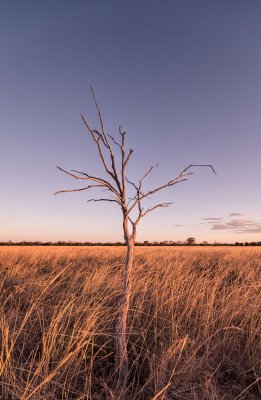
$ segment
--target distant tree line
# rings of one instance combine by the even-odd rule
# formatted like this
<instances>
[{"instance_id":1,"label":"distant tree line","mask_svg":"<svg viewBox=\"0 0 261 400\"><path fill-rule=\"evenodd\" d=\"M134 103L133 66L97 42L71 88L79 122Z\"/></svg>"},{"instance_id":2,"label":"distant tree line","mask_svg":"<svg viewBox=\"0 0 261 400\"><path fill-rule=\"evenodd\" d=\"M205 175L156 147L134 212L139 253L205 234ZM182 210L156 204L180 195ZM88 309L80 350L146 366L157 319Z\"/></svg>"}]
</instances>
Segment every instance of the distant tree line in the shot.
<instances>
[{"instance_id":1,"label":"distant tree line","mask_svg":"<svg viewBox=\"0 0 261 400\"><path fill-rule=\"evenodd\" d=\"M261 246L261 241L257 242L243 242L245 243L241 242L235 242L235 246Z\"/></svg>"},{"instance_id":2,"label":"distant tree line","mask_svg":"<svg viewBox=\"0 0 261 400\"><path fill-rule=\"evenodd\" d=\"M261 246L261 241L255 242L246 242L224 243L220 242L208 243L207 241L203 241L197 244L195 238L189 238L185 241L157 241L149 242L151 241L136 242L134 246L197 246ZM48 241L49 242L33 241L24 241L14 242L10 240L6 242L0 242L0 246L125 246L124 242L93 242L85 241L87 242L67 241L58 241L54 242Z\"/></svg>"}]
</instances>

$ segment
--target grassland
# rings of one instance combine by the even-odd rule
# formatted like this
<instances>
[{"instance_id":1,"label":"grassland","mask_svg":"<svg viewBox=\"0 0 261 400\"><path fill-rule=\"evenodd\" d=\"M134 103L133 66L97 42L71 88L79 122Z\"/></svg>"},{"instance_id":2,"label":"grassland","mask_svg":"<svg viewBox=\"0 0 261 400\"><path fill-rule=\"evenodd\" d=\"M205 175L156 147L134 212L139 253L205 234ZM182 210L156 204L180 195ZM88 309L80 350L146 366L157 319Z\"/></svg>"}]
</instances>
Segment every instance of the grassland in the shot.
<instances>
[{"instance_id":1,"label":"grassland","mask_svg":"<svg viewBox=\"0 0 261 400\"><path fill-rule=\"evenodd\" d=\"M128 392L126 398L136 400L157 399L174 400L256 400L261 398L260 288L261 284L261 249L209 248L184 248L136 248L133 282L133 293L128 324L128 344L130 364ZM121 390L114 387L114 329L122 282L124 248L66 248L62 247L30 248L2 247L0 251L0 398L4 400L62 400L66 399L119 400L123 397Z\"/></svg>"}]
</instances>

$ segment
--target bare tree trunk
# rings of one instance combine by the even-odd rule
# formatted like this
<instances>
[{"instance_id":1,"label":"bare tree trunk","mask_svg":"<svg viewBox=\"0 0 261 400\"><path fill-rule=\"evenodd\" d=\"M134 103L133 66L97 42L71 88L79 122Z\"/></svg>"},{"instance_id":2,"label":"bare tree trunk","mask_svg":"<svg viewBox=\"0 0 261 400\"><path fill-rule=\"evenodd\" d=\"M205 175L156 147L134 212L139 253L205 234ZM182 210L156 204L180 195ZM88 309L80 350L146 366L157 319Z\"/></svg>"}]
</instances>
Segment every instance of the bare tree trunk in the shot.
<instances>
[{"instance_id":1,"label":"bare tree trunk","mask_svg":"<svg viewBox=\"0 0 261 400\"><path fill-rule=\"evenodd\" d=\"M131 285L131 278L133 262L134 248L134 238L129 237L127 226L127 220L124 223L125 231L125 238L127 246L127 251L125 261L124 276L123 291L119 311L118 319L116 327L116 353L115 366L118 373L118 380L117 382L118 386L124 387L126 384L128 373L129 366L128 365L127 340L126 334L127 324L127 318L129 309L131 293L132 290Z\"/></svg>"}]
</instances>

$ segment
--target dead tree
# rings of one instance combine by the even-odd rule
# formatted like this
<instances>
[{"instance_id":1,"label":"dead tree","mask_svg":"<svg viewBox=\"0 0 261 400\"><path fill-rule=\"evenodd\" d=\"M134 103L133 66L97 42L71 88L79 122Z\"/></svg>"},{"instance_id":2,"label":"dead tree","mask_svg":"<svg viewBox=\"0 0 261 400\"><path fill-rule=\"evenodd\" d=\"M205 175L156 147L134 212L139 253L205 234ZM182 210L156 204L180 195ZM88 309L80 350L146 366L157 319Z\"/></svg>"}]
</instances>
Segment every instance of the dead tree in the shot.
<instances>
[{"instance_id":1,"label":"dead tree","mask_svg":"<svg viewBox=\"0 0 261 400\"><path fill-rule=\"evenodd\" d=\"M118 385L126 385L128 373L127 332L127 320L132 290L131 283L134 249L138 225L142 219L151 212L159 208L169 207L172 203L167 202L156 204L146 208L143 205L145 200L150 198L155 194L165 189L170 188L179 183L186 181L188 176L192 174L190 171L192 167L209 167L215 173L216 173L212 165L196 165L192 164L183 169L176 177L170 179L160 186L148 190L144 190L144 181L150 174L157 165L151 166L138 182L134 182L127 177L126 170L129 162L133 154L134 150L131 148L126 151L125 146L125 140L126 132L119 126L119 138L118 140L105 131L103 119L93 89L91 89L94 101L98 114L100 126L99 130L92 128L89 123L83 115L81 115L84 124L97 147L99 157L104 168L107 178L97 177L82 171L72 170L68 171L60 167L56 167L66 174L77 180L88 182L88 185L77 189L61 190L54 194L62 193L83 191L91 189L102 189L109 193L109 197L95 198L88 199L88 202L113 202L118 204L121 208L124 239L127 248L126 252L122 292L116 328L116 348L115 365L117 373L117 381ZM116 160L115 151L117 147L120 155ZM127 193L131 189L132 195L130 198Z\"/></svg>"}]
</instances>

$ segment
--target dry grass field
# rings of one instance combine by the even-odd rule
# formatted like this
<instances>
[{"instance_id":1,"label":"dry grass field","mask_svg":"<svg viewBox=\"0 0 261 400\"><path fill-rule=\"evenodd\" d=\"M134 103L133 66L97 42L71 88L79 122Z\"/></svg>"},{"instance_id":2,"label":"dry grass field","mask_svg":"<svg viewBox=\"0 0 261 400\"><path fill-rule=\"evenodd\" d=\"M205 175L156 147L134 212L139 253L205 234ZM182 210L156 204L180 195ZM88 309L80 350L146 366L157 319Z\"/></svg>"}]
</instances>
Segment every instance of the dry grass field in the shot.
<instances>
[{"instance_id":1,"label":"dry grass field","mask_svg":"<svg viewBox=\"0 0 261 400\"><path fill-rule=\"evenodd\" d=\"M128 323L128 343L130 366L127 399L140 400L180 400L256 400L261 398L260 288L261 284L261 248L184 248L136 248L133 282L133 293ZM110 400L123 398L121 391L114 388L114 328L122 281L124 248L69 247L1 247L0 252L0 398L4 400L63 400L67 399Z\"/></svg>"}]
</instances>

